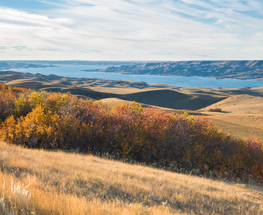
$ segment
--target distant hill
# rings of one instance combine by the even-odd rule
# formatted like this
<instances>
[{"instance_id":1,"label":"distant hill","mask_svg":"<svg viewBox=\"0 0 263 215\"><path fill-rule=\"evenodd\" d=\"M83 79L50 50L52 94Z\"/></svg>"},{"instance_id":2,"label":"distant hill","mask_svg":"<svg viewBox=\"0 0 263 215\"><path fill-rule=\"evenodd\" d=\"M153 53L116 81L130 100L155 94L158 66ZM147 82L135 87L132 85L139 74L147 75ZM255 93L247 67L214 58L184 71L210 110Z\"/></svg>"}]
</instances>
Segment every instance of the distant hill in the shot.
<instances>
[{"instance_id":1,"label":"distant hill","mask_svg":"<svg viewBox=\"0 0 263 215\"><path fill-rule=\"evenodd\" d=\"M135 65L126 65L109 67L106 69L99 71L108 72L113 72L135 74L148 74L157 75L192 76L199 76L206 77L223 78L246 79L263 79L263 60L252 60L248 61L187 61L165 62L144 63Z\"/></svg>"},{"instance_id":2,"label":"distant hill","mask_svg":"<svg viewBox=\"0 0 263 215\"><path fill-rule=\"evenodd\" d=\"M37 61L39 60L31 61L18 61L15 60L11 61L0 61L0 70L20 69L40 68L53 67L64 65L78 65L97 66L106 67L126 65L134 65L142 63L147 63L144 61L44 61Z\"/></svg>"},{"instance_id":3,"label":"distant hill","mask_svg":"<svg viewBox=\"0 0 263 215\"><path fill-rule=\"evenodd\" d=\"M181 76L198 76L205 77L222 78L245 79L263 79L263 60L249 60L244 61L167 61L163 62L155 61L86 61L0 61L0 70L20 69L31 68L41 68L58 66L62 64L65 65L87 65L107 67L106 69L101 69L95 70L101 72L109 72L133 74L146 74L158 75Z\"/></svg>"},{"instance_id":4,"label":"distant hill","mask_svg":"<svg viewBox=\"0 0 263 215\"><path fill-rule=\"evenodd\" d=\"M52 65L47 65L31 63L27 62L17 61L0 61L0 70L18 69L25 69L34 68L38 68L55 67Z\"/></svg>"}]
</instances>

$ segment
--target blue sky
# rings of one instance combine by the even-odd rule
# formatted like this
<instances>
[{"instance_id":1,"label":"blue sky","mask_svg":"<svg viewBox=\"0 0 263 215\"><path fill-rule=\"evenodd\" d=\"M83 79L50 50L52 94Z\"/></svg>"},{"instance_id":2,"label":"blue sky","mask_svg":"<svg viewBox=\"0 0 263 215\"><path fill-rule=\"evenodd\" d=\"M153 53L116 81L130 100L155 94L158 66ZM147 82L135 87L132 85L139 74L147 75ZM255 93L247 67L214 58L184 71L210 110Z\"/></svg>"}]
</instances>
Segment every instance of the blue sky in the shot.
<instances>
[{"instance_id":1,"label":"blue sky","mask_svg":"<svg viewBox=\"0 0 263 215\"><path fill-rule=\"evenodd\" d=\"M134 0L29 0L0 0L0 60L137 60L245 60L254 59L263 60L263 0L257 0Z\"/></svg>"}]
</instances>

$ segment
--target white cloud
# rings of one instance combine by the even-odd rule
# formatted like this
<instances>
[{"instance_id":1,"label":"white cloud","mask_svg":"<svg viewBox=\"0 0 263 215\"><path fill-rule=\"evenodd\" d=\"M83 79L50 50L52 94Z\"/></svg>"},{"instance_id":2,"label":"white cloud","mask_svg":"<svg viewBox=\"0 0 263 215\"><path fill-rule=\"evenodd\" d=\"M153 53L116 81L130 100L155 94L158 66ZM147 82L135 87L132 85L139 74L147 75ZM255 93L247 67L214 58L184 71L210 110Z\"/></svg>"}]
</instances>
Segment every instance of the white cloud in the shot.
<instances>
[{"instance_id":1,"label":"white cloud","mask_svg":"<svg viewBox=\"0 0 263 215\"><path fill-rule=\"evenodd\" d=\"M221 19L219 20L214 24L217 25L223 23L223 20Z\"/></svg>"},{"instance_id":2,"label":"white cloud","mask_svg":"<svg viewBox=\"0 0 263 215\"><path fill-rule=\"evenodd\" d=\"M30 24L39 25L50 25L54 26L58 25L71 24L73 23L72 20L71 20L67 18L61 18L51 19L44 15L34 14L30 14L23 11L20 11L15 9L0 7L0 20L2 21L17 22Z\"/></svg>"},{"instance_id":3,"label":"white cloud","mask_svg":"<svg viewBox=\"0 0 263 215\"><path fill-rule=\"evenodd\" d=\"M259 32L255 34L256 39L263 40L263 33L261 32Z\"/></svg>"},{"instance_id":4,"label":"white cloud","mask_svg":"<svg viewBox=\"0 0 263 215\"><path fill-rule=\"evenodd\" d=\"M3 56L1 49L0 58L7 57L12 58L11 53L23 57L33 58L78 59L149 59L176 60L191 59L248 58L262 55L261 49L254 49L254 55L245 55L245 49L250 48L261 47L262 40L256 39L261 37L259 32L263 32L262 18L246 13L254 11L260 15L262 7L261 1L251 0L244 1L236 0L180 0L176 1L170 0L111 0L65 0L61 6L50 10L33 13L29 13L16 9L0 7L0 22L1 26L0 45L13 47L17 46L28 47L24 49L9 51L10 55Z\"/></svg>"}]
</instances>

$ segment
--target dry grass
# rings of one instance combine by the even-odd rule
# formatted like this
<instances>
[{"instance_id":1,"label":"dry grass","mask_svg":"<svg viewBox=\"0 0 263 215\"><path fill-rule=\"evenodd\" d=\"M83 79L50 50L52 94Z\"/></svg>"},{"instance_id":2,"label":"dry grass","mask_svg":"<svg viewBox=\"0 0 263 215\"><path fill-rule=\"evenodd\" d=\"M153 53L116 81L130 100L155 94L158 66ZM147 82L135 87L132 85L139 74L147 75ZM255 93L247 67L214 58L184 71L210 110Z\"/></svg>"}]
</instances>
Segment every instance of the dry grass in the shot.
<instances>
[{"instance_id":1,"label":"dry grass","mask_svg":"<svg viewBox=\"0 0 263 215\"><path fill-rule=\"evenodd\" d=\"M52 152L25 149L0 142L0 163L1 167L0 178L0 199L4 195L1 202L2 208L14 214L133 214L254 214L263 214L263 190L259 187L221 182L161 170L104 159L89 155L80 155L72 153ZM12 180L13 184L11 189Z\"/></svg>"},{"instance_id":2,"label":"dry grass","mask_svg":"<svg viewBox=\"0 0 263 215\"><path fill-rule=\"evenodd\" d=\"M215 109L215 108L219 108L223 110L224 111L234 114L244 114L255 113L262 114L263 112L263 98L261 97L248 95L244 94L246 95L235 95L216 103L209 106L205 108L202 109L204 110L208 110L212 108Z\"/></svg>"},{"instance_id":3,"label":"dry grass","mask_svg":"<svg viewBox=\"0 0 263 215\"><path fill-rule=\"evenodd\" d=\"M238 136L246 136L249 134L255 134L263 140L263 98L259 96L253 96L245 94L241 95L235 95L202 109L202 113L211 116L208 116L217 127L224 130L225 132L235 134ZM209 112L208 113L209 109L222 109L224 113L217 113Z\"/></svg>"},{"instance_id":4,"label":"dry grass","mask_svg":"<svg viewBox=\"0 0 263 215\"><path fill-rule=\"evenodd\" d=\"M237 116L237 117L226 115L228 116L223 117L215 116L209 117L214 124L216 125L218 129L224 129L222 130L226 133L231 133L238 136L239 137L245 137L249 135L254 135L258 136L262 141L263 139L263 129L258 126L257 121L252 120L254 119L250 119L251 120L249 123L249 117L245 117ZM263 122L259 123L262 124L262 123ZM255 123L254 124L254 125L251 124Z\"/></svg>"}]
</instances>

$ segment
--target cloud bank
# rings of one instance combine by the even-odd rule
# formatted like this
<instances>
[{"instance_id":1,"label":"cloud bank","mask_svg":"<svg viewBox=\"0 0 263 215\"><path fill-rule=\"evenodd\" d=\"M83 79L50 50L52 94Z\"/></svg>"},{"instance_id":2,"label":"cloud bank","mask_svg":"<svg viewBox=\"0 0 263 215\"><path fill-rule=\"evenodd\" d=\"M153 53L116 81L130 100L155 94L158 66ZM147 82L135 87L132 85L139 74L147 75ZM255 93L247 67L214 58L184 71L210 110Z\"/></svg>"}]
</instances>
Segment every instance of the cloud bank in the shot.
<instances>
[{"instance_id":1,"label":"cloud bank","mask_svg":"<svg viewBox=\"0 0 263 215\"><path fill-rule=\"evenodd\" d=\"M32 1L20 0L20 2L28 3L22 7L0 3L0 59L49 59L64 60L68 59L83 60L193 60L200 59L223 60L262 59L263 53L263 3L259 0L146 0L80 0L34 1L34 5L31 5Z\"/></svg>"}]
</instances>

